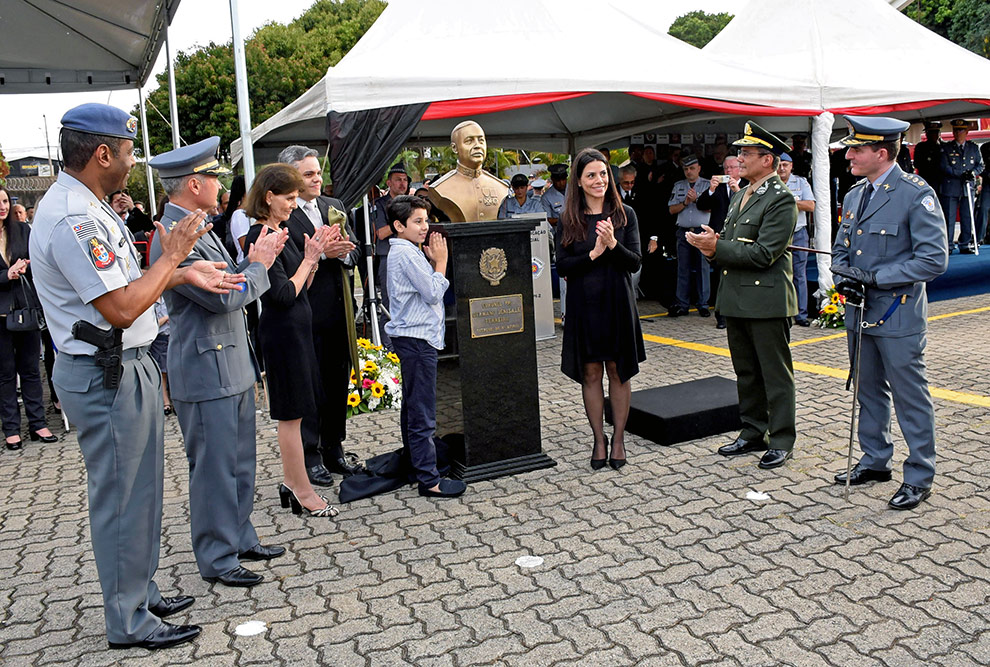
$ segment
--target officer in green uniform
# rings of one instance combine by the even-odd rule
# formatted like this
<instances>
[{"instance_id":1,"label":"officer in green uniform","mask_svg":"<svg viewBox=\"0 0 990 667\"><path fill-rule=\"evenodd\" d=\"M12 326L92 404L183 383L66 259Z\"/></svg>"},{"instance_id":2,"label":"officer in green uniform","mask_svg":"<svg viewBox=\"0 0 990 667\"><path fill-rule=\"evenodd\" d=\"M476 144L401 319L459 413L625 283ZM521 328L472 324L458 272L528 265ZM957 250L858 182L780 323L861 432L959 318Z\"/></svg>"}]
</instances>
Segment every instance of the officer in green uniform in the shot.
<instances>
[{"instance_id":1,"label":"officer in green uniform","mask_svg":"<svg viewBox=\"0 0 990 667\"><path fill-rule=\"evenodd\" d=\"M728 343L735 372L743 428L737 440L717 450L725 457L765 450L759 468L769 469L778 467L791 457L796 434L796 403L792 361L789 346L790 320L798 313L796 293L793 283L791 255L788 249L799 213L793 195L777 174L779 158L789 147L779 138L749 120L743 137L733 144L739 146L740 174L750 184L732 196L723 231L719 236L707 225L699 234L689 233L686 239L712 261L717 261L722 272L715 309L726 318Z\"/></svg>"},{"instance_id":2,"label":"officer in green uniform","mask_svg":"<svg viewBox=\"0 0 990 667\"><path fill-rule=\"evenodd\" d=\"M76 427L87 472L91 541L103 596L107 637L111 648L164 648L191 640L201 632L198 625L172 625L160 620L193 604L192 596L163 597L153 579L158 563L161 533L163 489L163 420L160 370L147 351L158 330L153 305L164 289L185 283L222 294L245 280L204 261L178 269L199 237L209 232L210 224L197 231L206 214L199 210L185 217L169 233L156 223L163 254L142 276L139 255L123 222L104 200L109 193L122 188L135 161L133 151L137 120L113 106L91 103L71 109L63 116L60 143L65 167L39 204L29 245L35 282L58 354L52 376L66 415Z\"/></svg>"}]
</instances>

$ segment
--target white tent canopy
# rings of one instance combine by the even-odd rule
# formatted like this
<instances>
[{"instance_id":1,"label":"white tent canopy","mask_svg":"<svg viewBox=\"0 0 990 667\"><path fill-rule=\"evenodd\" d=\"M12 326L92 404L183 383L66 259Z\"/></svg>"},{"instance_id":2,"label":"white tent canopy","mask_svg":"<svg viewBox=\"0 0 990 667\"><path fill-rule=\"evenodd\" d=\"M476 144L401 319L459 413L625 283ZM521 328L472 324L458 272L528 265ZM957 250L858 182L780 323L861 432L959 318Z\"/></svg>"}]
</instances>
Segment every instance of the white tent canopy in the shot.
<instances>
[{"instance_id":1,"label":"white tent canopy","mask_svg":"<svg viewBox=\"0 0 990 667\"><path fill-rule=\"evenodd\" d=\"M762 73L782 72L815 86L818 91L815 108L841 113L846 110L863 114L892 115L908 120L990 113L990 61L937 35L893 8L884 0L751 0L745 13L739 14L702 51L726 63L741 63Z\"/></svg>"},{"instance_id":2,"label":"white tent canopy","mask_svg":"<svg viewBox=\"0 0 990 667\"><path fill-rule=\"evenodd\" d=\"M3 0L0 15L3 37L0 41L0 94L96 91L139 87L148 79L164 40L166 28L181 0L159 0L155 2L112 0Z\"/></svg>"},{"instance_id":3,"label":"white tent canopy","mask_svg":"<svg viewBox=\"0 0 990 667\"><path fill-rule=\"evenodd\" d=\"M346 112L412 104L488 98L479 105L461 109L482 123L491 144L563 151L648 129L665 117L686 112L693 100L807 108L817 100L817 90L779 73L760 74L710 60L700 51L642 22L651 4L642 0L576 1L563 6L551 0L504 0L496 4L484 2L393 0L356 46L317 85L253 131L256 152L269 157L290 142L325 143L325 116L328 111ZM416 36L417 42L443 46L434 66L414 70L396 63L396 35ZM419 144L447 143L459 107L449 105L441 113L431 108L410 139ZM561 55L542 68L532 67L520 55L542 45L568 45ZM569 99L550 99L538 104L496 100L492 97L549 94L585 93ZM620 39L621 48L603 47L605 38ZM630 96L632 92L665 97L658 99ZM231 149L236 159L241 150L237 141Z\"/></svg>"}]
</instances>

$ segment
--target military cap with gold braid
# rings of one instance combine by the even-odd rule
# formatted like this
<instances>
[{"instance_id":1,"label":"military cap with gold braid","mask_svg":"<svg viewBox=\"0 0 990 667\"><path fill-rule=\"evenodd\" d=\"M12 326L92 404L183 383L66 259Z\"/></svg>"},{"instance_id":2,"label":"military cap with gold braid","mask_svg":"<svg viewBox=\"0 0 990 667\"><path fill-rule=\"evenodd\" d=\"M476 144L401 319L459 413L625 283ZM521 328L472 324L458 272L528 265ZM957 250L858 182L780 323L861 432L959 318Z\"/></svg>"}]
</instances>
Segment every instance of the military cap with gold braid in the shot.
<instances>
[{"instance_id":1,"label":"military cap with gold braid","mask_svg":"<svg viewBox=\"0 0 990 667\"><path fill-rule=\"evenodd\" d=\"M780 138L761 127L751 120L746 122L744 129L744 136L738 140L734 141L732 145L741 146L755 146L760 147L773 153L774 155L779 156L787 151L789 147Z\"/></svg>"},{"instance_id":2,"label":"military cap with gold braid","mask_svg":"<svg viewBox=\"0 0 990 667\"><path fill-rule=\"evenodd\" d=\"M183 176L195 174L206 175L221 175L230 173L229 169L220 164L215 154L221 139L217 136L213 136L196 143L157 155L149 162L150 166L158 170L160 178L177 178Z\"/></svg>"},{"instance_id":3,"label":"military cap with gold braid","mask_svg":"<svg viewBox=\"0 0 990 667\"><path fill-rule=\"evenodd\" d=\"M870 145L898 140L911 125L907 122L887 117L873 117L845 116L849 126L850 134L839 141L842 145L852 147Z\"/></svg>"}]
</instances>

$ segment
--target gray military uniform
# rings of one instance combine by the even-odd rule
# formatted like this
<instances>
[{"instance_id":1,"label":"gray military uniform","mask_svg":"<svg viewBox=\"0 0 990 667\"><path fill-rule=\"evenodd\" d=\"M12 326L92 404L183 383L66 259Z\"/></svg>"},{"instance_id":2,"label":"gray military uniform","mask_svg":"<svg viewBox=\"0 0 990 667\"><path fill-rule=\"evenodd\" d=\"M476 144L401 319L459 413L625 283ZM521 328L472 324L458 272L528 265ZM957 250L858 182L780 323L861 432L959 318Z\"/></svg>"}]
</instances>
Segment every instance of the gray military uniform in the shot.
<instances>
[{"instance_id":1,"label":"gray military uniform","mask_svg":"<svg viewBox=\"0 0 990 667\"><path fill-rule=\"evenodd\" d=\"M87 468L91 536L103 597L108 641L115 643L131 643L144 640L160 626L162 621L148 610L162 601L160 591L152 579L158 567L160 546L163 484L163 417L160 370L146 351L157 333L157 322L151 306L124 332L122 377L117 389L103 388L103 369L94 363L95 348L72 337L71 326L81 319L107 331L111 327L91 302L141 277L140 258L120 218L82 183L63 171L38 206L29 246L35 282L53 340L58 350L53 377L65 414L78 429L78 440Z\"/></svg>"},{"instance_id":2,"label":"gray military uniform","mask_svg":"<svg viewBox=\"0 0 990 667\"><path fill-rule=\"evenodd\" d=\"M875 272L878 287L866 290L864 321L877 324L897 299L903 301L882 325L864 328L861 347L859 401L861 412L858 434L863 455L859 465L870 470L890 470L893 450L890 428L892 395L902 433L910 450L904 465L904 484L930 489L935 469L934 411L925 372L924 350L926 345L927 313L926 282L942 274L947 269L948 257L945 223L933 189L917 176L905 173L896 164L878 186L861 217L857 214L868 183L865 179L856 184L844 197L842 222L833 249L833 264L855 267ZM846 323L852 353L855 321L853 307L846 307Z\"/></svg>"},{"instance_id":3,"label":"gray military uniform","mask_svg":"<svg viewBox=\"0 0 990 667\"><path fill-rule=\"evenodd\" d=\"M183 435L190 472L189 486L192 544L201 576L217 577L239 566L238 554L254 547L260 542L250 519L255 490L256 442L254 387L257 375L243 308L270 287L265 265L245 260L233 270L233 262L216 235L210 232L199 239L181 267L198 260L227 262L229 271L245 274L244 292L234 289L227 294L212 293L190 285L180 285L164 293L172 327L169 341L168 368L171 395ZM162 223L168 229L190 212L169 202L164 211ZM157 235L151 249L152 262L163 254Z\"/></svg>"}]
</instances>

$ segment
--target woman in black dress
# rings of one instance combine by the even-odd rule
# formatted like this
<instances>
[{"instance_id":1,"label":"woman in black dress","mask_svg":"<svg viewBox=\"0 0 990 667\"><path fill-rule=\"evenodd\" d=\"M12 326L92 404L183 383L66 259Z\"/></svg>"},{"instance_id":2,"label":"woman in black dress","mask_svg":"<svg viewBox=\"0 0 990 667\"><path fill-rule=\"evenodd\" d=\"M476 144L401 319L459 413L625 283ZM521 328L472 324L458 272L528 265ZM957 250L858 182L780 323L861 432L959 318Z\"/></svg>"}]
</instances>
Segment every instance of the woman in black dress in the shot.
<instances>
[{"instance_id":1,"label":"woman in black dress","mask_svg":"<svg viewBox=\"0 0 990 667\"><path fill-rule=\"evenodd\" d=\"M566 310L568 314L564 326L561 370L570 378L581 383L584 406L594 435L591 467L598 470L608 464L617 470L625 464L624 431L630 404L631 380L646 357L630 276L641 266L641 253L637 218L633 209L622 203L604 156L596 149L584 149L574 158L557 234L557 267L559 275L567 279ZM607 452L608 441L604 432L604 394L602 380L606 372L609 380L609 397L614 423L611 453Z\"/></svg>"},{"instance_id":2,"label":"woman in black dress","mask_svg":"<svg viewBox=\"0 0 990 667\"><path fill-rule=\"evenodd\" d=\"M318 366L312 335L312 316L307 291L329 236L330 227L321 227L312 238L306 237L304 249L287 242L268 272L271 287L261 296L262 310L258 327L259 346L264 359L269 390L271 419L278 421L278 443L283 466L284 481L279 488L282 507L292 507L292 512L299 515L304 507L312 516L333 517L339 512L325 498L315 493L306 474L300 426L303 416L316 413L319 388ZM249 249L266 227L278 232L296 207L296 197L304 185L298 170L288 165L276 163L267 166L258 173L245 201L245 212L257 221L248 231L244 246Z\"/></svg>"}]
</instances>

